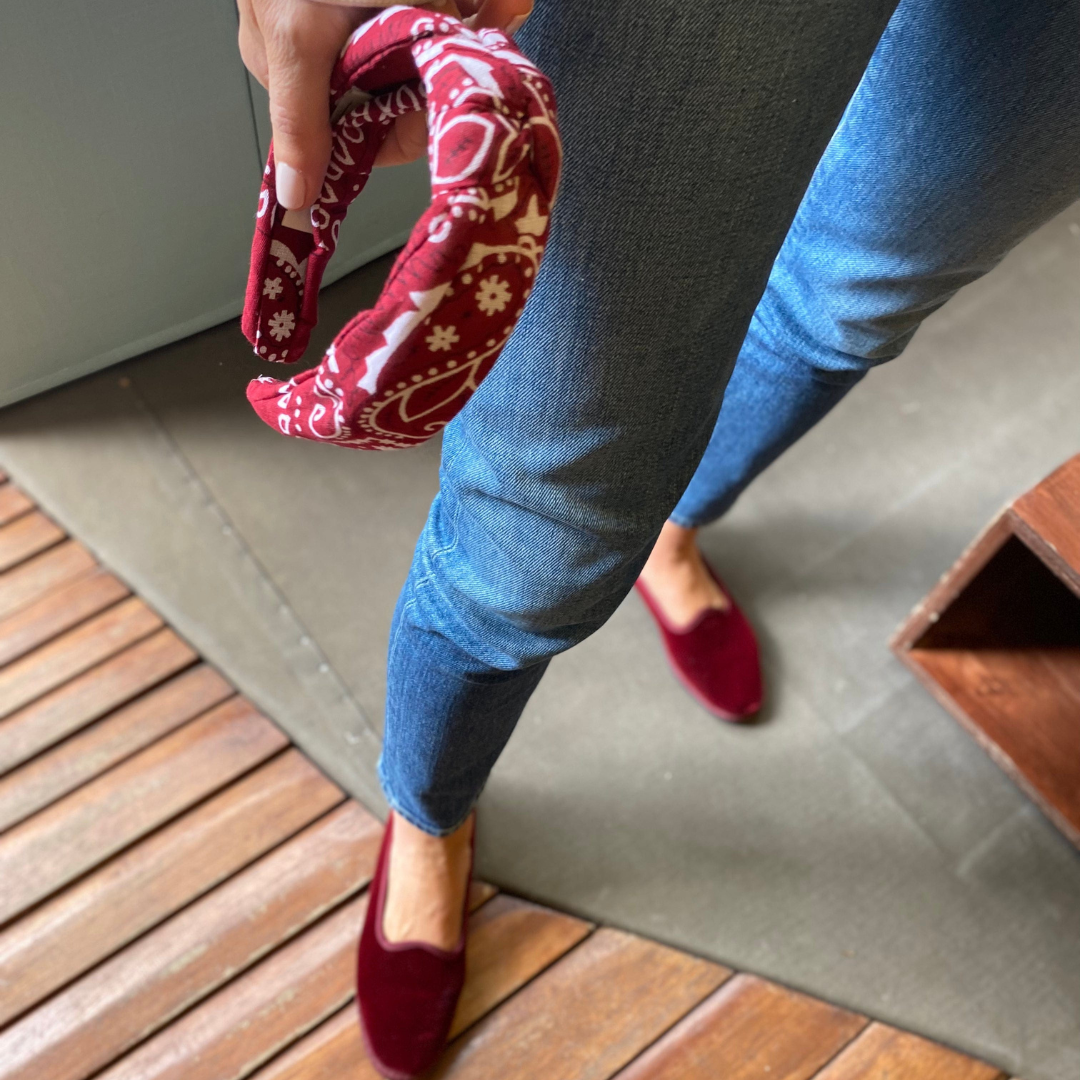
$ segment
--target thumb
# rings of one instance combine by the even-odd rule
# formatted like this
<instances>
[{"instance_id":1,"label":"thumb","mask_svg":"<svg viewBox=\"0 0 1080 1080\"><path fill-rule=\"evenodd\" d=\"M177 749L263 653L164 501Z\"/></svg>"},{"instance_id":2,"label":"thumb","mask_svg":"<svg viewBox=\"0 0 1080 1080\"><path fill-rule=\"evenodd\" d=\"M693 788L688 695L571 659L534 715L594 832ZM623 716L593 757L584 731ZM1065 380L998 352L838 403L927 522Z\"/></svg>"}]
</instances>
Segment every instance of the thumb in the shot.
<instances>
[{"instance_id":1,"label":"thumb","mask_svg":"<svg viewBox=\"0 0 1080 1080\"><path fill-rule=\"evenodd\" d=\"M331 137L329 103L329 82L336 51L310 47L310 43L278 39L267 43L267 56L271 122L276 166L275 183L278 202L287 209L297 210L308 207L318 198L330 155Z\"/></svg>"}]
</instances>

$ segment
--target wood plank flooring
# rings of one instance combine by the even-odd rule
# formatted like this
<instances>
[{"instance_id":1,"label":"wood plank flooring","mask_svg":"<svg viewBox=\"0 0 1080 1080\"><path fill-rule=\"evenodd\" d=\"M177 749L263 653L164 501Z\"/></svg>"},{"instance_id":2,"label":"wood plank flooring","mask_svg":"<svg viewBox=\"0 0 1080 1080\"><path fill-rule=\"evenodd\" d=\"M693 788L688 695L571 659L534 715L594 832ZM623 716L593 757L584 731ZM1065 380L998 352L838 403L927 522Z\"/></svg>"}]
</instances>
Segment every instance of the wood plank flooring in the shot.
<instances>
[{"instance_id":1,"label":"wood plank flooring","mask_svg":"<svg viewBox=\"0 0 1080 1080\"><path fill-rule=\"evenodd\" d=\"M380 834L379 822L332 783L138 598L4 477L0 477L0 1080L370 1080L376 1076L364 1055L352 1005L354 950ZM447 1053L433 1075L458 1080L752 1080L1004 1080L998 1068L759 978L616 929L601 927L478 884L473 888L467 978Z\"/></svg>"}]
</instances>

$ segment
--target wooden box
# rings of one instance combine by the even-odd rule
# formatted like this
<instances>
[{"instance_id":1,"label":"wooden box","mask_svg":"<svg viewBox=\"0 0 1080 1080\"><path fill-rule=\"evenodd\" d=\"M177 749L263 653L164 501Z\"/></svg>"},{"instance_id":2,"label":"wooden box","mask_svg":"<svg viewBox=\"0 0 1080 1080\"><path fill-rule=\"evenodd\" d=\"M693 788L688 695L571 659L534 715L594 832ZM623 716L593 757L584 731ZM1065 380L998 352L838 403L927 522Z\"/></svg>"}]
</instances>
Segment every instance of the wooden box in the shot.
<instances>
[{"instance_id":1,"label":"wooden box","mask_svg":"<svg viewBox=\"0 0 1080 1080\"><path fill-rule=\"evenodd\" d=\"M1009 506L964 553L897 632L891 644L897 655L1070 839L1080 847L1080 458L1079 454Z\"/></svg>"}]
</instances>

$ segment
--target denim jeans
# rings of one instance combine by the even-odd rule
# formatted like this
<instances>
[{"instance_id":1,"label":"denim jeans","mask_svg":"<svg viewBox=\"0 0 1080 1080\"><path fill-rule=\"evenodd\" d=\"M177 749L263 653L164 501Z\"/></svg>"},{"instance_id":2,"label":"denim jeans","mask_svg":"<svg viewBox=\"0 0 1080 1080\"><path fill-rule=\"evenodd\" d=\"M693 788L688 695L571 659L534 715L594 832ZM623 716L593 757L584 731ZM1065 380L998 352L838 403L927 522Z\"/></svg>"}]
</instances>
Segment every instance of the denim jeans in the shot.
<instances>
[{"instance_id":1,"label":"denim jeans","mask_svg":"<svg viewBox=\"0 0 1080 1080\"><path fill-rule=\"evenodd\" d=\"M389 653L387 715L380 775L390 806L426 832L445 834L467 817L549 659L601 627L629 591L666 518L697 526L721 516L753 478L824 415L871 367L900 354L925 316L990 268L1024 236L1080 196L1080 0L715 0L642 6L611 0L540 3L519 40L556 84L567 163L547 255L524 316L496 368L445 434L440 484L394 616Z\"/></svg>"}]
</instances>

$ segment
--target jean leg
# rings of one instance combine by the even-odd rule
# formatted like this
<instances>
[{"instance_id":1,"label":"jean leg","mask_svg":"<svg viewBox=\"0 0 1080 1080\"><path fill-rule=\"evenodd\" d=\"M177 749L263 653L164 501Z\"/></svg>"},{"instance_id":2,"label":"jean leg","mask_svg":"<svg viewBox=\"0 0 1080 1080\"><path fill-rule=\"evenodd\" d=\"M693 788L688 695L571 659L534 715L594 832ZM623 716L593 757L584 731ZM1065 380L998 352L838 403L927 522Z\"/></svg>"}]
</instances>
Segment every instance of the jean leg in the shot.
<instances>
[{"instance_id":1,"label":"jean leg","mask_svg":"<svg viewBox=\"0 0 1080 1080\"><path fill-rule=\"evenodd\" d=\"M476 779L488 775L531 694L548 666L545 660L522 670L501 670L476 660L445 636L427 632L416 626L407 607L410 602L404 590L394 613L388 666L393 678L393 724L388 723L388 736L379 764L379 777L392 807L414 825L438 836L453 831L469 813L483 786ZM440 723L416 722L431 717L433 703L438 703Z\"/></svg>"},{"instance_id":2,"label":"jean leg","mask_svg":"<svg viewBox=\"0 0 1080 1080\"><path fill-rule=\"evenodd\" d=\"M752 479L823 417L870 368L901 354L922 321L964 285L990 270L1016 243L1080 196L1080 8L1077 0L1031 4L1023 0L902 0L817 170L775 264L739 356L709 448L671 518L682 525L699 526L722 516Z\"/></svg>"},{"instance_id":3,"label":"jean leg","mask_svg":"<svg viewBox=\"0 0 1080 1080\"><path fill-rule=\"evenodd\" d=\"M795 341L771 342L761 332L759 323L753 322L735 365L709 445L690 482L669 518L677 524L692 529L708 524L725 514L752 480L836 406L867 371L863 367L839 371L819 370L804 362L804 355ZM768 292L758 308L769 303Z\"/></svg>"},{"instance_id":4,"label":"jean leg","mask_svg":"<svg viewBox=\"0 0 1080 1080\"><path fill-rule=\"evenodd\" d=\"M735 356L798 202L891 13L893 0L685 1L676 5L635 5L616 0L540 3L520 39L555 82L567 160L549 248L526 312L500 362L445 434L440 491L419 541L391 640L382 781L391 805L433 834L450 830L467 814L549 658L597 630L626 594L707 445Z\"/></svg>"}]
</instances>

